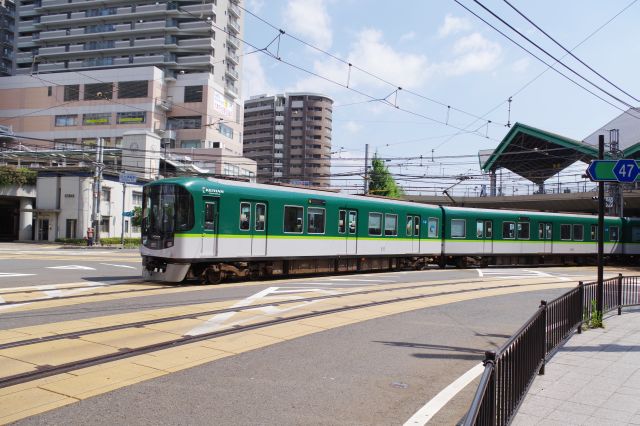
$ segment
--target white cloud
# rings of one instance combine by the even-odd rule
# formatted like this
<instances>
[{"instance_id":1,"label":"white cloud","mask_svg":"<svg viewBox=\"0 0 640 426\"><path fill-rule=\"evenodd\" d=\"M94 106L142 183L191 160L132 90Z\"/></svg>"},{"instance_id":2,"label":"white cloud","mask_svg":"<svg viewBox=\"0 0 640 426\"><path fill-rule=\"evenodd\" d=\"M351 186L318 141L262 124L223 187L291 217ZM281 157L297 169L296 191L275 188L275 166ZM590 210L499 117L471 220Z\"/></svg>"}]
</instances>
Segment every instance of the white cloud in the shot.
<instances>
[{"instance_id":1,"label":"white cloud","mask_svg":"<svg viewBox=\"0 0 640 426\"><path fill-rule=\"evenodd\" d=\"M353 121L349 121L345 123L344 127L346 131L350 134L355 134L359 132L362 128L362 125L359 124Z\"/></svg>"},{"instance_id":2,"label":"white cloud","mask_svg":"<svg viewBox=\"0 0 640 426\"><path fill-rule=\"evenodd\" d=\"M470 30L472 26L470 21L466 18L462 17L457 17L450 14L447 14L443 23L438 30L438 36L442 38L454 34L465 31Z\"/></svg>"},{"instance_id":3,"label":"white cloud","mask_svg":"<svg viewBox=\"0 0 640 426\"><path fill-rule=\"evenodd\" d=\"M284 17L284 21L289 30L296 34L301 36L314 45L322 49L328 49L332 43L331 19L326 9L326 5L324 0L290 0L285 10Z\"/></svg>"},{"instance_id":4,"label":"white cloud","mask_svg":"<svg viewBox=\"0 0 640 426\"><path fill-rule=\"evenodd\" d=\"M410 41L416 38L417 35L416 32L412 31L401 35L401 36L399 40L401 42L405 42Z\"/></svg>"},{"instance_id":5,"label":"white cloud","mask_svg":"<svg viewBox=\"0 0 640 426\"><path fill-rule=\"evenodd\" d=\"M523 57L512 64L511 68L513 72L520 73L525 72L529 67L531 63L530 59L527 57Z\"/></svg>"},{"instance_id":6,"label":"white cloud","mask_svg":"<svg viewBox=\"0 0 640 426\"><path fill-rule=\"evenodd\" d=\"M494 69L501 59L502 49L500 45L487 39L481 34L477 32L463 37L455 42L452 48L454 59L438 65L439 70L445 74L450 75L461 75L474 72L488 71Z\"/></svg>"},{"instance_id":7,"label":"white cloud","mask_svg":"<svg viewBox=\"0 0 640 426\"><path fill-rule=\"evenodd\" d=\"M247 4L247 8L256 14L261 12L264 6L264 0L248 0Z\"/></svg>"},{"instance_id":8,"label":"white cloud","mask_svg":"<svg viewBox=\"0 0 640 426\"><path fill-rule=\"evenodd\" d=\"M267 94L271 95L276 93L276 90L271 85L268 80L260 59L260 53L254 53L243 57L243 63L242 70L243 74L242 79L242 90L243 96L247 99L251 96L261 94Z\"/></svg>"}]
</instances>

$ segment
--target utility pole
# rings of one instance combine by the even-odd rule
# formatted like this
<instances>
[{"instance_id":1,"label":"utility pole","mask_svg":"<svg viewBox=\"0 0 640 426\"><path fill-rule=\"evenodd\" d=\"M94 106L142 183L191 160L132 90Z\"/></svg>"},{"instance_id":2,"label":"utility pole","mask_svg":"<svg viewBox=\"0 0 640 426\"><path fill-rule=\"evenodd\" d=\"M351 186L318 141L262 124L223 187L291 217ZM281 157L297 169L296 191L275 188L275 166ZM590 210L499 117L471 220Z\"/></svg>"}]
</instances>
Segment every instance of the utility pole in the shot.
<instances>
[{"instance_id":1,"label":"utility pole","mask_svg":"<svg viewBox=\"0 0 640 426\"><path fill-rule=\"evenodd\" d=\"M364 195L368 195L368 156L369 144L365 144L365 160L364 181Z\"/></svg>"},{"instance_id":2,"label":"utility pole","mask_svg":"<svg viewBox=\"0 0 640 426\"><path fill-rule=\"evenodd\" d=\"M604 252L604 221L605 199L605 192L604 181L600 181L598 184L598 239L597 262L597 293L596 297L597 303L597 311L601 314L603 311L603 301L604 297L603 274ZM599 151L598 154L598 160L604 160L604 135L599 135L598 142Z\"/></svg>"},{"instance_id":3,"label":"utility pole","mask_svg":"<svg viewBox=\"0 0 640 426\"><path fill-rule=\"evenodd\" d=\"M101 186L103 162L103 145L102 138L98 138L96 146L96 159L94 167L93 197L93 199L91 222L91 226L94 230L94 240L95 244L98 244L100 239L100 212L101 190Z\"/></svg>"},{"instance_id":4,"label":"utility pole","mask_svg":"<svg viewBox=\"0 0 640 426\"><path fill-rule=\"evenodd\" d=\"M121 244L123 249L124 247L124 239L125 217L125 202L126 188L126 184L127 183L123 182L122 203L121 225Z\"/></svg>"}]
</instances>

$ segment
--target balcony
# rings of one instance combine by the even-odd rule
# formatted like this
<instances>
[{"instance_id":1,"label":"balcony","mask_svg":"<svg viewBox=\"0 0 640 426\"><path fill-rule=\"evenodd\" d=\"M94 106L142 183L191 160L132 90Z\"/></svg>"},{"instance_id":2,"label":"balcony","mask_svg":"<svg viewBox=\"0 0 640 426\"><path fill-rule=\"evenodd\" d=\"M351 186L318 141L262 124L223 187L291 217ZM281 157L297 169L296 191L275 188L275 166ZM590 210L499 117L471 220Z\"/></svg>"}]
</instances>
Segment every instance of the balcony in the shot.
<instances>
[{"instance_id":1,"label":"balcony","mask_svg":"<svg viewBox=\"0 0 640 426\"><path fill-rule=\"evenodd\" d=\"M203 38L199 38L183 40L178 40L178 47L189 48L213 48L213 40L209 37L205 37Z\"/></svg>"},{"instance_id":2,"label":"balcony","mask_svg":"<svg viewBox=\"0 0 640 426\"><path fill-rule=\"evenodd\" d=\"M227 38L227 44L228 44L236 49L239 49L240 47L240 42L238 38L232 35L229 35Z\"/></svg>"},{"instance_id":3,"label":"balcony","mask_svg":"<svg viewBox=\"0 0 640 426\"><path fill-rule=\"evenodd\" d=\"M156 98L155 101L155 105L160 109L166 112L168 112L172 110L173 102L171 99L166 99Z\"/></svg>"},{"instance_id":4,"label":"balcony","mask_svg":"<svg viewBox=\"0 0 640 426\"><path fill-rule=\"evenodd\" d=\"M237 81L239 79L239 75L238 72L232 69L226 67L225 72L227 76L232 78L232 79Z\"/></svg>"},{"instance_id":5,"label":"balcony","mask_svg":"<svg viewBox=\"0 0 640 426\"><path fill-rule=\"evenodd\" d=\"M241 18L240 17L241 12L239 7L235 4L231 2L229 3L229 7L228 9L231 14L237 18Z\"/></svg>"},{"instance_id":6,"label":"balcony","mask_svg":"<svg viewBox=\"0 0 640 426\"><path fill-rule=\"evenodd\" d=\"M177 57L177 64L188 65L210 65L212 62L212 57L209 55L198 55L194 56Z\"/></svg>"},{"instance_id":7,"label":"balcony","mask_svg":"<svg viewBox=\"0 0 640 426\"><path fill-rule=\"evenodd\" d=\"M240 33L240 28L239 24L235 21L229 20L228 25L228 27L234 31L236 33Z\"/></svg>"},{"instance_id":8,"label":"balcony","mask_svg":"<svg viewBox=\"0 0 640 426\"><path fill-rule=\"evenodd\" d=\"M228 49L227 48L226 56L227 60L235 65L239 65L239 58L237 54L233 53Z\"/></svg>"}]
</instances>

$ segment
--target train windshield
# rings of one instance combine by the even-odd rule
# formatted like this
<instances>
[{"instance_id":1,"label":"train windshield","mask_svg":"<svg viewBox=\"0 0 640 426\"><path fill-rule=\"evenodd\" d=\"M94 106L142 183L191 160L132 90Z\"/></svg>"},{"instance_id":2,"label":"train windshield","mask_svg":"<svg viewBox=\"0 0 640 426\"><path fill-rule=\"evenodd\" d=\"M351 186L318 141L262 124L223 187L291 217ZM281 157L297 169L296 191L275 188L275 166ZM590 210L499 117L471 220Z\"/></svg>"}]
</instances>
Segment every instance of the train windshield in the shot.
<instances>
[{"instance_id":1,"label":"train windshield","mask_svg":"<svg viewBox=\"0 0 640 426\"><path fill-rule=\"evenodd\" d=\"M174 234L178 232L186 231L192 228L194 224L194 215L193 198L189 192L181 186L170 184L148 186L144 189L143 212L143 227L142 232L144 245L151 248L162 248L171 247L166 243L172 243Z\"/></svg>"}]
</instances>

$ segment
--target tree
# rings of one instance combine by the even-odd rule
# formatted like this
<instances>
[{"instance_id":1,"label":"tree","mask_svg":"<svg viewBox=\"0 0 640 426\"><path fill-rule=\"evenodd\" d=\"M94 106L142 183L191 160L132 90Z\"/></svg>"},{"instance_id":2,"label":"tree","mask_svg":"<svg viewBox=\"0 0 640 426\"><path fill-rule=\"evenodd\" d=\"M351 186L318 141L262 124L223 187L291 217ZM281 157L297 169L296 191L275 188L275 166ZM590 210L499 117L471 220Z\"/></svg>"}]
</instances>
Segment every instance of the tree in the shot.
<instances>
[{"instance_id":1,"label":"tree","mask_svg":"<svg viewBox=\"0 0 640 426\"><path fill-rule=\"evenodd\" d=\"M136 205L133 209L133 216L131 220L133 226L139 227L142 223L142 207Z\"/></svg>"},{"instance_id":2,"label":"tree","mask_svg":"<svg viewBox=\"0 0 640 426\"><path fill-rule=\"evenodd\" d=\"M404 194L403 190L395 181L382 160L375 156L372 160L372 166L370 174L369 187L369 193L373 195L378 195L393 198L398 198Z\"/></svg>"}]
</instances>

